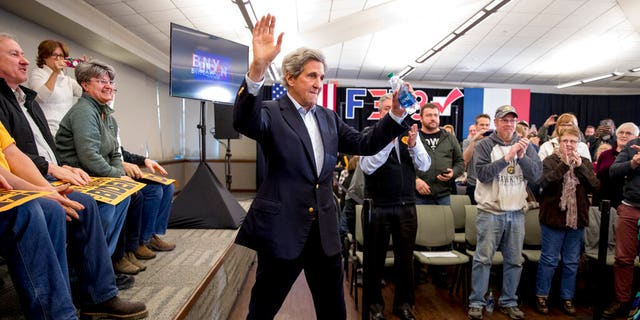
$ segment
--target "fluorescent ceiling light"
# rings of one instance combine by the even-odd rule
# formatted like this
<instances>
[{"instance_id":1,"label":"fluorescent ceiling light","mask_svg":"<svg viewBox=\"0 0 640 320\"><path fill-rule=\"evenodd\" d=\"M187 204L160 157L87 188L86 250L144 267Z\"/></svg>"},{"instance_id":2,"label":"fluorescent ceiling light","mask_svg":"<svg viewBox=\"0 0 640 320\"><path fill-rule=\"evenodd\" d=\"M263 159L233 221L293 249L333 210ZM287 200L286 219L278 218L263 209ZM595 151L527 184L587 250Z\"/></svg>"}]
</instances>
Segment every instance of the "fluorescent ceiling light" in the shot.
<instances>
[{"instance_id":1,"label":"fluorescent ceiling light","mask_svg":"<svg viewBox=\"0 0 640 320\"><path fill-rule=\"evenodd\" d=\"M560 89L587 83L601 80L609 78L623 75L623 73L621 72L613 72L611 73L610 73L593 77L575 81L564 83L557 86L555 87L559 89Z\"/></svg>"},{"instance_id":2,"label":"fluorescent ceiling light","mask_svg":"<svg viewBox=\"0 0 640 320\"><path fill-rule=\"evenodd\" d=\"M636 67L636 68L631 69L628 71L633 72L639 72L640 71L640 67Z\"/></svg>"},{"instance_id":3,"label":"fluorescent ceiling light","mask_svg":"<svg viewBox=\"0 0 640 320\"><path fill-rule=\"evenodd\" d=\"M493 13L494 13L501 7L511 1L509 0L495 0L484 7L477 12L470 18L448 35L420 57L415 60L418 63L423 63L429 58L434 55L459 38L463 34L470 30Z\"/></svg>"},{"instance_id":4,"label":"fluorescent ceiling light","mask_svg":"<svg viewBox=\"0 0 640 320\"><path fill-rule=\"evenodd\" d=\"M575 86L583 83L579 79L578 81L574 81L561 84L557 86L555 87L559 89L560 89L568 87Z\"/></svg>"},{"instance_id":5,"label":"fluorescent ceiling light","mask_svg":"<svg viewBox=\"0 0 640 320\"><path fill-rule=\"evenodd\" d=\"M496 10L498 9L510 1L511 0L495 0L483 8L484 10L489 11Z\"/></svg>"},{"instance_id":6,"label":"fluorescent ceiling light","mask_svg":"<svg viewBox=\"0 0 640 320\"><path fill-rule=\"evenodd\" d=\"M589 78L585 79L582 80L582 83L587 83L605 79L616 76L622 75L623 74L618 72L614 72L612 73L606 74Z\"/></svg>"},{"instance_id":7,"label":"fluorescent ceiling light","mask_svg":"<svg viewBox=\"0 0 640 320\"><path fill-rule=\"evenodd\" d=\"M450 34L439 42L439 43L432 48L432 50L436 51L440 51L456 38L457 38L457 35L453 33Z\"/></svg>"},{"instance_id":8,"label":"fluorescent ceiling light","mask_svg":"<svg viewBox=\"0 0 640 320\"><path fill-rule=\"evenodd\" d=\"M415 67L411 66L412 65L407 65L403 70L398 73L398 77L402 79L415 70Z\"/></svg>"},{"instance_id":9,"label":"fluorescent ceiling light","mask_svg":"<svg viewBox=\"0 0 640 320\"><path fill-rule=\"evenodd\" d=\"M417 59L415 61L418 63L422 63L436 53L437 52L432 49L431 49Z\"/></svg>"},{"instance_id":10,"label":"fluorescent ceiling light","mask_svg":"<svg viewBox=\"0 0 640 320\"><path fill-rule=\"evenodd\" d=\"M482 10L478 12L464 23L455 30L454 33L458 35L462 35L477 23L478 23L485 18L484 17L487 13L486 11Z\"/></svg>"}]
</instances>

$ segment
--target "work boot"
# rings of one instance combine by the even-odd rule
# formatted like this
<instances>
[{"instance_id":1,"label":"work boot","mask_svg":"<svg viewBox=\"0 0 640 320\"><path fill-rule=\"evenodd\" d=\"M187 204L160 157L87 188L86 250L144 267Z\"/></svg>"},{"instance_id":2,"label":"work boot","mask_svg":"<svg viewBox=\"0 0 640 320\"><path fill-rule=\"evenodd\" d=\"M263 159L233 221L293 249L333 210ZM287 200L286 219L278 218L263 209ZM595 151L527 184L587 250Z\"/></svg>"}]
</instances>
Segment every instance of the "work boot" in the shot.
<instances>
[{"instance_id":1,"label":"work boot","mask_svg":"<svg viewBox=\"0 0 640 320\"><path fill-rule=\"evenodd\" d=\"M116 296L102 303L86 307L81 309L81 319L92 319L90 320L105 319L133 320L146 318L149 315L145 305L140 302L132 302L121 299L117 296Z\"/></svg>"},{"instance_id":2,"label":"work boot","mask_svg":"<svg viewBox=\"0 0 640 320\"><path fill-rule=\"evenodd\" d=\"M152 250L159 251L171 251L175 249L176 245L162 239L158 236L154 234L151 239L148 245Z\"/></svg>"}]
</instances>

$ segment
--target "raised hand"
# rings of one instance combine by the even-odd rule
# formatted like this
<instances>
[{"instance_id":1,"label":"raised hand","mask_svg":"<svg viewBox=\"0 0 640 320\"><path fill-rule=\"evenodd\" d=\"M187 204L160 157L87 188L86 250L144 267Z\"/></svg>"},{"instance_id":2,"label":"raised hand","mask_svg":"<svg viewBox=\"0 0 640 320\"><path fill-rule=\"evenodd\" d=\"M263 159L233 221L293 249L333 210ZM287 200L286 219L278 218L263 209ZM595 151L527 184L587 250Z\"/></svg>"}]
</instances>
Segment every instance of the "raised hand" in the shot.
<instances>
[{"instance_id":1,"label":"raised hand","mask_svg":"<svg viewBox=\"0 0 640 320\"><path fill-rule=\"evenodd\" d=\"M253 48L253 60L250 66L248 75L251 80L258 82L262 80L270 64L281 51L281 46L284 33L280 33L276 41L274 43L274 33L276 18L269 14L263 17L255 24L253 31L253 38L252 42Z\"/></svg>"},{"instance_id":2,"label":"raised hand","mask_svg":"<svg viewBox=\"0 0 640 320\"><path fill-rule=\"evenodd\" d=\"M418 134L418 128L417 124L413 124L411 127L411 128L408 133L408 136L409 138L407 143L409 148L411 148L415 147Z\"/></svg>"}]
</instances>

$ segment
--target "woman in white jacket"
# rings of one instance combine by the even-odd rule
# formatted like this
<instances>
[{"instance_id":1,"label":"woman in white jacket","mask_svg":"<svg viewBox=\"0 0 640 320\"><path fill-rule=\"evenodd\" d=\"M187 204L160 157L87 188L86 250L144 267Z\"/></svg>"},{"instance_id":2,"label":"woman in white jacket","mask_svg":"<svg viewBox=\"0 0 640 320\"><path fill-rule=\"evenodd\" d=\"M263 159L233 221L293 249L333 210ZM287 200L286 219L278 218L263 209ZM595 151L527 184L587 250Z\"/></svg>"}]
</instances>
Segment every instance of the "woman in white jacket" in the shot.
<instances>
[{"instance_id":1,"label":"woman in white jacket","mask_svg":"<svg viewBox=\"0 0 640 320\"><path fill-rule=\"evenodd\" d=\"M572 114L568 113L564 113L557 118L554 131L552 135L552 139L546 142L541 145L539 150L538 155L541 161L542 161L548 156L554 153L554 151L558 146L558 135L557 133L561 128L574 126L578 128L578 122L576 117ZM581 156L586 158L591 161L591 158L588 146L584 142L580 141L577 146L576 150Z\"/></svg>"},{"instance_id":2,"label":"woman in white jacket","mask_svg":"<svg viewBox=\"0 0 640 320\"><path fill-rule=\"evenodd\" d=\"M28 86L38 93L36 99L44 113L48 123L49 128L53 136L56 134L60 121L75 102L74 97L78 97L82 95L82 89L75 79L68 76L64 73L64 69L70 67L74 67L78 60L72 61L65 59L69 57L69 52L67 46L61 42L53 40L43 40L38 47L38 54L36 59L36 63L38 67L33 70L29 78Z\"/></svg>"}]
</instances>

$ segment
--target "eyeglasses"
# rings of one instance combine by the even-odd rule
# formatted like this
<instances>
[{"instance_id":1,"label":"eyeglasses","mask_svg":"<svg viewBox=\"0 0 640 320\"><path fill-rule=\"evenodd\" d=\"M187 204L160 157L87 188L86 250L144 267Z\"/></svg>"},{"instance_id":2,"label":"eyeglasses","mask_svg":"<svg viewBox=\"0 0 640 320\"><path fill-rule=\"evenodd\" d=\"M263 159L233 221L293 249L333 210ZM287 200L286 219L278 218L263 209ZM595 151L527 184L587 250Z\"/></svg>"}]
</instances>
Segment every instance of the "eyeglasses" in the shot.
<instances>
[{"instance_id":1,"label":"eyeglasses","mask_svg":"<svg viewBox=\"0 0 640 320\"><path fill-rule=\"evenodd\" d=\"M633 134L633 132L625 131L621 131L617 132L618 135L627 136L632 136Z\"/></svg>"},{"instance_id":2,"label":"eyeglasses","mask_svg":"<svg viewBox=\"0 0 640 320\"><path fill-rule=\"evenodd\" d=\"M518 120L514 118L515 119L510 119L500 118L499 121L504 123L511 124L515 124Z\"/></svg>"},{"instance_id":3,"label":"eyeglasses","mask_svg":"<svg viewBox=\"0 0 640 320\"><path fill-rule=\"evenodd\" d=\"M578 144L578 140L567 139L563 139L558 142L565 144L570 144L574 145Z\"/></svg>"},{"instance_id":4,"label":"eyeglasses","mask_svg":"<svg viewBox=\"0 0 640 320\"><path fill-rule=\"evenodd\" d=\"M116 85L114 81L110 81L101 79L92 79L90 80L98 83L103 86L108 84L112 86Z\"/></svg>"},{"instance_id":5,"label":"eyeglasses","mask_svg":"<svg viewBox=\"0 0 640 320\"><path fill-rule=\"evenodd\" d=\"M65 58L65 55L63 54L54 54L56 53L52 54L49 56L56 58Z\"/></svg>"}]
</instances>

